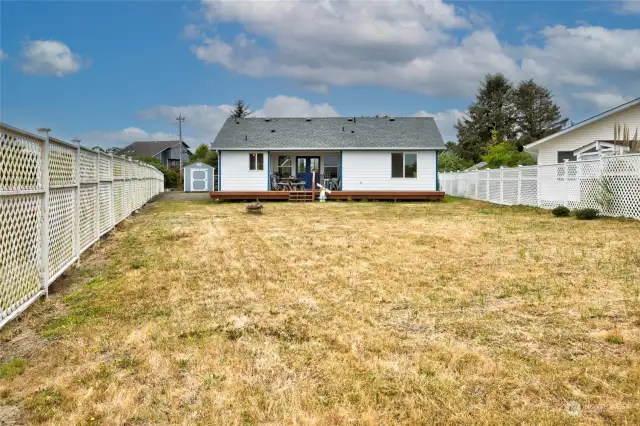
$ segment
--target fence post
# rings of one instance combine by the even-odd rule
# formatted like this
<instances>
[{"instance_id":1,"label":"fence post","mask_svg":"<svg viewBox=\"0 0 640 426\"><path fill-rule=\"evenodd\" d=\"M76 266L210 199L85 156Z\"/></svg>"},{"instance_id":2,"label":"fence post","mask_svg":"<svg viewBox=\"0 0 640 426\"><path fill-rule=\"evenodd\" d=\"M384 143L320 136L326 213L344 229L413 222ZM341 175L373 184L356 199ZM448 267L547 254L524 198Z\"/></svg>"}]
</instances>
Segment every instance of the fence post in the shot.
<instances>
[{"instance_id":1,"label":"fence post","mask_svg":"<svg viewBox=\"0 0 640 426\"><path fill-rule=\"evenodd\" d=\"M480 175L479 171L476 170L472 173L474 173L475 179L475 198L477 201L479 194L479 188L478 190L479 185Z\"/></svg>"},{"instance_id":2,"label":"fence post","mask_svg":"<svg viewBox=\"0 0 640 426\"><path fill-rule=\"evenodd\" d=\"M96 150L97 155L96 159L97 171L97 180L96 203L96 211L95 215L96 225L96 233L95 237L97 240L100 236L101 230L100 222L101 220L100 213L100 188L101 184L100 165L100 151Z\"/></svg>"},{"instance_id":3,"label":"fence post","mask_svg":"<svg viewBox=\"0 0 640 426\"><path fill-rule=\"evenodd\" d=\"M500 204L504 204L504 193L503 176L503 172L504 166L500 166Z\"/></svg>"},{"instance_id":4,"label":"fence post","mask_svg":"<svg viewBox=\"0 0 640 426\"><path fill-rule=\"evenodd\" d=\"M564 159L563 168L564 166L564 175L565 187L564 191L565 193L564 202L564 206L569 207L569 182L568 175L569 171L568 164L569 159Z\"/></svg>"},{"instance_id":5,"label":"fence post","mask_svg":"<svg viewBox=\"0 0 640 426\"><path fill-rule=\"evenodd\" d=\"M46 296L48 297L49 263L49 159L49 136L50 128L39 128L38 131L44 133L44 137L42 155L42 176L41 174L43 194L42 215L41 240L42 244L41 251L42 273L42 288Z\"/></svg>"},{"instance_id":6,"label":"fence post","mask_svg":"<svg viewBox=\"0 0 640 426\"><path fill-rule=\"evenodd\" d=\"M521 203L522 182L522 170L521 172L522 165L518 165L518 180L517 199L517 204L520 205Z\"/></svg>"},{"instance_id":7,"label":"fence post","mask_svg":"<svg viewBox=\"0 0 640 426\"><path fill-rule=\"evenodd\" d=\"M489 197L490 193L489 189L490 185L490 178L489 180L490 172L491 168L487 168L485 172L486 180L486 188L485 201L489 201L490 200Z\"/></svg>"},{"instance_id":8,"label":"fence post","mask_svg":"<svg viewBox=\"0 0 640 426\"><path fill-rule=\"evenodd\" d=\"M74 215L75 220L74 225L74 251L77 258L76 266L79 266L80 262L80 192L81 188L80 181L80 161L81 153L80 140L76 138L71 141L77 144L76 157L76 184L75 211Z\"/></svg>"},{"instance_id":9,"label":"fence post","mask_svg":"<svg viewBox=\"0 0 640 426\"><path fill-rule=\"evenodd\" d=\"M109 211L111 221L110 224L111 229L115 228L116 221L115 214L115 190L114 169L113 152L110 152L109 160L110 162L110 172L111 192L110 190L111 195L111 199Z\"/></svg>"}]
</instances>

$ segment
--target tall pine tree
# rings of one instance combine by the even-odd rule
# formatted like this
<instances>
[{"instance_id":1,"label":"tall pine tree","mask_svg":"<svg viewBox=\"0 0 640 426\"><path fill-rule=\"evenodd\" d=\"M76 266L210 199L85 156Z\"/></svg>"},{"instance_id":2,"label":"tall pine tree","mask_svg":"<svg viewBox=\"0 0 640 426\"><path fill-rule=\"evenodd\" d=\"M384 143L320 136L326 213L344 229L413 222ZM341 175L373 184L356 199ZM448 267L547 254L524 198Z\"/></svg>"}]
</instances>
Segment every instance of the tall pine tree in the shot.
<instances>
[{"instance_id":1,"label":"tall pine tree","mask_svg":"<svg viewBox=\"0 0 640 426\"><path fill-rule=\"evenodd\" d=\"M479 162L482 156L487 154L487 148L491 142L493 133L499 141L513 139L516 135L516 110L511 82L503 74L487 74L481 84L475 102L469 107L468 117L458 121L457 125L459 145L459 154L463 159Z\"/></svg>"},{"instance_id":2,"label":"tall pine tree","mask_svg":"<svg viewBox=\"0 0 640 426\"><path fill-rule=\"evenodd\" d=\"M558 105L553 101L553 97L551 91L544 87L537 85L532 79L520 82L514 93L514 97L517 114L516 122L518 133L518 144L520 147L550 135L559 131L567 124L569 118L563 118Z\"/></svg>"},{"instance_id":3,"label":"tall pine tree","mask_svg":"<svg viewBox=\"0 0 640 426\"><path fill-rule=\"evenodd\" d=\"M240 100L235 101L234 106L231 111L230 117L240 118L244 118L249 116L252 112L249 105L245 101L240 99Z\"/></svg>"}]
</instances>

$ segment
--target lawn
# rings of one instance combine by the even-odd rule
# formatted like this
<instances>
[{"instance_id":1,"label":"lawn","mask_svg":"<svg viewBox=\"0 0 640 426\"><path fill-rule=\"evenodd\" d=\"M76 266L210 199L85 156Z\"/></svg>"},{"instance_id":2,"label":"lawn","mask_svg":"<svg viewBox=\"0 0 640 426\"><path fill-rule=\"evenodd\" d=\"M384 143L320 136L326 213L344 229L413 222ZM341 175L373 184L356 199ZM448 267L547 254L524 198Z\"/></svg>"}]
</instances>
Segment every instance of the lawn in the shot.
<instances>
[{"instance_id":1,"label":"lawn","mask_svg":"<svg viewBox=\"0 0 640 426\"><path fill-rule=\"evenodd\" d=\"M29 423L98 424L316 425L469 424L640 424L640 221L617 220L580 221L529 208L493 206L482 202L451 199L441 203L340 202L320 204L267 203L263 216L246 214L242 203L156 202L122 225L82 259L80 267L56 283L52 297L35 305L0 333L0 416Z\"/></svg>"}]
</instances>

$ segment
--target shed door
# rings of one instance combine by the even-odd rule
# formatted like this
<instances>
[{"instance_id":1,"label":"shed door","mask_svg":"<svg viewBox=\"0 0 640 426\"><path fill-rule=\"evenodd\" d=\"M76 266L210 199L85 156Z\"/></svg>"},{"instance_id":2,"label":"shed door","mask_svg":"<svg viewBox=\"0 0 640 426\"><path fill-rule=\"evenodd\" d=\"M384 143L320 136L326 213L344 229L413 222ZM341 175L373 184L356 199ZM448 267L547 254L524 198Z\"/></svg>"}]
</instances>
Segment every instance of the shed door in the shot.
<instances>
[{"instance_id":1,"label":"shed door","mask_svg":"<svg viewBox=\"0 0 640 426\"><path fill-rule=\"evenodd\" d=\"M206 169L191 169L190 173L191 185L191 191L209 191L208 184L208 180L209 182L208 175L209 171Z\"/></svg>"}]
</instances>

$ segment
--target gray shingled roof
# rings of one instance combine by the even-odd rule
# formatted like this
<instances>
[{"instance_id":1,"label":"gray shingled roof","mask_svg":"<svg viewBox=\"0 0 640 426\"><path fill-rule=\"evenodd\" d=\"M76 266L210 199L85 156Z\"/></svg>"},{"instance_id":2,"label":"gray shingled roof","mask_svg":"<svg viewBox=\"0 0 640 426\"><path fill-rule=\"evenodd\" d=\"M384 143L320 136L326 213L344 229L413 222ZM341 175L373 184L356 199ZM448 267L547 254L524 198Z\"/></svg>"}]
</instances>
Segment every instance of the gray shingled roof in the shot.
<instances>
[{"instance_id":1,"label":"gray shingled roof","mask_svg":"<svg viewBox=\"0 0 640 426\"><path fill-rule=\"evenodd\" d=\"M134 142L122 149L118 151L118 155L126 155L136 157L151 157L165 150L173 147L179 144L179 140L174 140L172 141L142 141ZM187 146L187 151L191 152L189 148Z\"/></svg>"},{"instance_id":2,"label":"gray shingled roof","mask_svg":"<svg viewBox=\"0 0 640 426\"><path fill-rule=\"evenodd\" d=\"M442 150L446 149L444 142L433 118L429 117L367 118L332 117L331 118L257 118L227 119L212 145L212 149L225 150L256 149L383 149L387 148L432 149Z\"/></svg>"}]
</instances>

